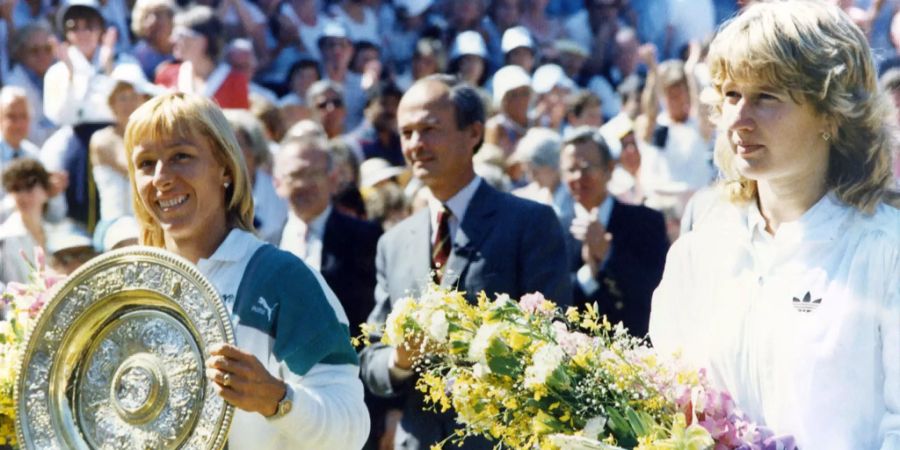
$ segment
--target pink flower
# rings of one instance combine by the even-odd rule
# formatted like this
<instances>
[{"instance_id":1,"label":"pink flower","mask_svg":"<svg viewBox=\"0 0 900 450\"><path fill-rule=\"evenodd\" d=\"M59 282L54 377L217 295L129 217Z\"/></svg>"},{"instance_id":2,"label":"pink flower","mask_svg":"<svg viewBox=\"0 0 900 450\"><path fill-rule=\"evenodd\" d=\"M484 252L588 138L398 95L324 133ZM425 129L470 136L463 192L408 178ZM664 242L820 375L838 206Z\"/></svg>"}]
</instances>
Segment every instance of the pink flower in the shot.
<instances>
[{"instance_id":1,"label":"pink flower","mask_svg":"<svg viewBox=\"0 0 900 450\"><path fill-rule=\"evenodd\" d=\"M541 304L545 301L545 297L539 292L532 293L523 295L519 302L519 308L528 313L535 314L539 311Z\"/></svg>"}]
</instances>

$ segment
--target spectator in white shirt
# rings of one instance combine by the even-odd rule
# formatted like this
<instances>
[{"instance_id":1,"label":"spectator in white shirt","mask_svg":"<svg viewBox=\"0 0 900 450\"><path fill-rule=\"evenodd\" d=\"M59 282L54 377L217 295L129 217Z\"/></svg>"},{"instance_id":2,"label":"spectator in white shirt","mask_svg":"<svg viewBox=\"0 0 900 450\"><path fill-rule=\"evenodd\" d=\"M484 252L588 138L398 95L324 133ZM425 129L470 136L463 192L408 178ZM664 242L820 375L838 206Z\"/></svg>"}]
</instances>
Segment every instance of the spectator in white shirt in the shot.
<instances>
[{"instance_id":1,"label":"spectator in white shirt","mask_svg":"<svg viewBox=\"0 0 900 450\"><path fill-rule=\"evenodd\" d=\"M728 201L718 201L670 250L662 282L654 295L649 334L656 349L666 354L680 349L688 365L706 368L715 387L728 390L740 409L778 435L791 434L801 449L900 450L900 211L883 203L891 178L891 154L890 103L878 89L874 65L865 36L840 9L826 2L788 1L754 4L720 31L710 48L709 61L715 93L713 106L719 131L715 160L723 172L722 189Z\"/></svg>"}]
</instances>

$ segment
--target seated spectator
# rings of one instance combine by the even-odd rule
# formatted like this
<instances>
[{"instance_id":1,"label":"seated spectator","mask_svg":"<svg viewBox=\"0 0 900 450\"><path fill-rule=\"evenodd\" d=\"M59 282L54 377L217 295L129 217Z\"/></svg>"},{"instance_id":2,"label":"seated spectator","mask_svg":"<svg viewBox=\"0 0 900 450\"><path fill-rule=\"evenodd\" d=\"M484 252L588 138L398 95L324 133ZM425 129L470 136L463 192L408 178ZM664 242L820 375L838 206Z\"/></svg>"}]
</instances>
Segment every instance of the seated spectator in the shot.
<instances>
[{"instance_id":1,"label":"seated spectator","mask_svg":"<svg viewBox=\"0 0 900 450\"><path fill-rule=\"evenodd\" d=\"M14 86L0 87L0 169L15 160L22 158L38 158L40 149L26 139L30 122L30 110L27 97L27 93L24 89ZM6 200L4 189L0 185L0 222L14 210L12 202Z\"/></svg>"},{"instance_id":2,"label":"seated spectator","mask_svg":"<svg viewBox=\"0 0 900 450\"><path fill-rule=\"evenodd\" d=\"M530 113L533 125L547 127L560 131L565 118L566 110L565 100L577 87L573 81L568 77L560 66L555 64L547 64L538 68L532 77L532 88L535 94L534 106Z\"/></svg>"},{"instance_id":3,"label":"seated spectator","mask_svg":"<svg viewBox=\"0 0 900 450\"><path fill-rule=\"evenodd\" d=\"M439 39L427 38L423 38L418 40L414 48L411 64L411 68L408 72L397 75L396 80L398 86L404 91L410 87L412 83L424 77L438 73L443 73L446 69L446 55L445 48Z\"/></svg>"},{"instance_id":4,"label":"seated spectator","mask_svg":"<svg viewBox=\"0 0 900 450\"><path fill-rule=\"evenodd\" d=\"M239 38L231 41L227 46L225 52L225 61L232 69L245 75L249 82L249 95L258 95L275 104L278 99L274 92L267 88L258 84L253 81L259 67L259 61L252 43L249 39Z\"/></svg>"},{"instance_id":5,"label":"seated spectator","mask_svg":"<svg viewBox=\"0 0 900 450\"><path fill-rule=\"evenodd\" d=\"M518 141L526 132L530 125L528 114L532 96L531 78L525 70L519 66L511 65L502 68L495 73L493 80L493 106L497 109L497 114L491 117L485 125L485 142L499 146L504 150L504 154L507 158L512 154Z\"/></svg>"},{"instance_id":6,"label":"seated spectator","mask_svg":"<svg viewBox=\"0 0 900 450\"><path fill-rule=\"evenodd\" d=\"M455 39L451 49L448 73L456 75L465 82L477 87L483 87L489 76L488 52L483 37L476 31L462 31Z\"/></svg>"},{"instance_id":7,"label":"seated spectator","mask_svg":"<svg viewBox=\"0 0 900 450\"><path fill-rule=\"evenodd\" d=\"M399 0L394 2L396 11L396 25L392 31L383 33L384 39L384 60L393 70L395 74L407 73L410 69L412 59L417 50L417 42L429 32L429 28L437 28L435 22L439 20L429 13L435 0Z\"/></svg>"},{"instance_id":8,"label":"seated spectator","mask_svg":"<svg viewBox=\"0 0 900 450\"><path fill-rule=\"evenodd\" d=\"M283 139L287 131L293 124L285 119L281 112L275 105L264 98L251 94L250 99L251 104L250 111L261 123L267 139L271 153L277 153L278 146L278 142ZM269 170L272 168L268 167L265 169Z\"/></svg>"},{"instance_id":9,"label":"seated spectator","mask_svg":"<svg viewBox=\"0 0 900 450\"><path fill-rule=\"evenodd\" d=\"M361 76L360 85L363 90L367 91L375 86L382 77L382 72L383 68L381 60L381 52L380 48L375 42L367 41L358 41L354 43L354 53L350 63L350 67L352 72Z\"/></svg>"},{"instance_id":10,"label":"seated spectator","mask_svg":"<svg viewBox=\"0 0 900 450\"><path fill-rule=\"evenodd\" d=\"M121 64L112 72L111 77L115 83L108 97L108 104L115 118L115 123L94 133L91 138L89 148L92 173L100 198L100 221L95 232L99 230L116 218L133 214L131 183L128 178L128 163L125 151L124 131L131 113L160 90L145 79L140 66L133 64Z\"/></svg>"},{"instance_id":11,"label":"seated spectator","mask_svg":"<svg viewBox=\"0 0 900 450\"><path fill-rule=\"evenodd\" d=\"M97 0L74 0L62 7L57 14L57 25L64 31L66 44L59 47L59 61L49 68L44 78L44 111L48 118L61 127L42 145L41 158L48 171L64 172L68 179L63 209L66 215L91 233L99 220L98 195L89 164L89 143L94 132L107 126L114 120L107 101L111 81L109 75L113 70L116 62L136 62L130 55L121 54L116 58L115 49L118 39L117 32L111 28L104 33L105 22ZM54 205L63 200L53 200Z\"/></svg>"},{"instance_id":12,"label":"seated spectator","mask_svg":"<svg viewBox=\"0 0 900 450\"><path fill-rule=\"evenodd\" d=\"M0 226L0 283L27 282L32 266L27 260L23 259L22 254L31 257L37 247L45 248L50 230L43 217L48 200L51 187L49 174L37 160L29 158L21 158L4 165L2 173L2 187L13 200L15 210Z\"/></svg>"},{"instance_id":13,"label":"seated spectator","mask_svg":"<svg viewBox=\"0 0 900 450\"><path fill-rule=\"evenodd\" d=\"M505 59L505 64L510 65L516 65L521 67L530 75L535 68L536 56L536 47L529 30L522 26L516 26L506 30L503 35L501 46Z\"/></svg>"},{"instance_id":14,"label":"seated spectator","mask_svg":"<svg viewBox=\"0 0 900 450\"><path fill-rule=\"evenodd\" d=\"M641 155L639 151L635 135L633 122L625 115L618 115L599 129L610 147L617 147L612 152L617 162L608 185L610 193L623 203L639 205L643 204L645 197L641 180Z\"/></svg>"},{"instance_id":15,"label":"seated spectator","mask_svg":"<svg viewBox=\"0 0 900 450\"><path fill-rule=\"evenodd\" d=\"M487 9L488 17L498 33L503 34L508 30L518 25L521 21L521 0L492 0Z\"/></svg>"},{"instance_id":16,"label":"seated spectator","mask_svg":"<svg viewBox=\"0 0 900 450\"><path fill-rule=\"evenodd\" d=\"M660 196L668 198L674 196L679 197L680 209L693 192L711 183L716 173L712 163L711 143L707 141L701 133L697 120L699 101L696 97L696 86L692 71L686 68L686 64L679 60L669 60L659 65L648 78L645 88L647 92L644 110L649 124L656 117L655 124L648 127L642 139L644 144L643 160L645 192L649 198ZM664 108L662 113L658 113L656 95L662 97ZM669 204L669 200L661 200L661 204Z\"/></svg>"},{"instance_id":17,"label":"seated spectator","mask_svg":"<svg viewBox=\"0 0 900 450\"><path fill-rule=\"evenodd\" d=\"M529 30L531 35L536 42L536 49L543 52L550 48L555 41L562 37L563 33L562 23L556 18L547 16L548 7L560 3L558 0L552 2L549 0L532 0L522 2L522 11L521 22L523 26Z\"/></svg>"},{"instance_id":18,"label":"seated spectator","mask_svg":"<svg viewBox=\"0 0 900 450\"><path fill-rule=\"evenodd\" d=\"M55 42L50 26L44 19L28 24L16 31L11 40L10 52L13 58L14 64L7 77L3 79L7 86L16 86L25 90L32 115L32 123L27 138L36 145L40 146L58 127L45 116L43 105L44 87L43 80L46 73L54 62Z\"/></svg>"},{"instance_id":19,"label":"seated spectator","mask_svg":"<svg viewBox=\"0 0 900 450\"><path fill-rule=\"evenodd\" d=\"M559 168L560 149L563 141L558 133L552 129L536 127L529 130L519 142L513 159L522 163L526 179L530 180L528 184L512 191L512 194L551 206L559 217L570 212L573 204L571 196L561 180Z\"/></svg>"},{"instance_id":20,"label":"seated spectator","mask_svg":"<svg viewBox=\"0 0 900 450\"><path fill-rule=\"evenodd\" d=\"M223 26L210 7L202 6L193 6L175 16L174 42L173 53L179 63L166 64L159 69L156 78L156 83L183 92L203 95L214 100L223 108L249 108L249 79L245 74L232 68L228 64L220 63L223 44Z\"/></svg>"},{"instance_id":21,"label":"seated spectator","mask_svg":"<svg viewBox=\"0 0 900 450\"><path fill-rule=\"evenodd\" d=\"M601 99L589 90L582 90L570 94L566 99L566 122L567 128L577 128L581 126L599 127L605 123L601 109Z\"/></svg>"},{"instance_id":22,"label":"seated spectator","mask_svg":"<svg viewBox=\"0 0 900 450\"><path fill-rule=\"evenodd\" d=\"M364 123L353 134L360 144L364 161L373 158L383 158L395 166L404 166L406 163L400 147L400 138L397 128L397 109L402 93L393 83L385 82L369 90Z\"/></svg>"},{"instance_id":23,"label":"seated spectator","mask_svg":"<svg viewBox=\"0 0 900 450\"><path fill-rule=\"evenodd\" d=\"M58 28L64 31L66 45L61 45L57 56L59 60L48 69L44 77L44 112L51 121L59 126L68 125L108 123L112 121L112 115L106 103L106 97L108 86L108 76L112 71L116 62L115 46L118 39L115 29L110 29L104 32L105 21L96 0L73 0L61 7L57 16ZM134 60L129 56L122 56L130 61Z\"/></svg>"},{"instance_id":24,"label":"seated spectator","mask_svg":"<svg viewBox=\"0 0 900 450\"><path fill-rule=\"evenodd\" d=\"M409 208L402 188L390 182L368 190L364 197L367 214L369 220L380 225L382 230L386 231L410 215Z\"/></svg>"},{"instance_id":25,"label":"seated spectator","mask_svg":"<svg viewBox=\"0 0 900 450\"><path fill-rule=\"evenodd\" d=\"M345 130L345 119L347 112L345 106L342 86L331 80L327 79L314 82L307 91L307 102L313 109L313 119L321 125L325 132L328 139L332 139L344 134Z\"/></svg>"},{"instance_id":26,"label":"seated spectator","mask_svg":"<svg viewBox=\"0 0 900 450\"><path fill-rule=\"evenodd\" d=\"M173 42L172 38L173 22L177 4L172 0L137 0L132 10L131 23L132 31L139 40L133 47L132 52L144 72L146 78L151 80L156 78L156 70L158 66L173 59Z\"/></svg>"},{"instance_id":27,"label":"seated spectator","mask_svg":"<svg viewBox=\"0 0 900 450\"><path fill-rule=\"evenodd\" d=\"M374 10L365 3L357 0L340 0L333 5L330 11L332 16L346 28L349 32L348 36L352 42L366 41L380 44L382 34L378 27L378 21Z\"/></svg>"},{"instance_id":28,"label":"seated spectator","mask_svg":"<svg viewBox=\"0 0 900 450\"><path fill-rule=\"evenodd\" d=\"M265 137L262 125L248 110L224 110L225 115L234 131L246 164L252 188L254 208L254 225L257 236L264 241L277 245L282 227L287 217L287 207L281 198L276 194L272 176L264 168L272 166L268 142Z\"/></svg>"},{"instance_id":29,"label":"seated spectator","mask_svg":"<svg viewBox=\"0 0 900 450\"><path fill-rule=\"evenodd\" d=\"M306 94L311 85L322 78L322 74L319 64L316 60L309 58L303 58L292 65L288 73L287 84L289 88L289 92L282 97L277 103L287 125L287 128L303 119L307 119L312 117L312 111L310 106L306 102Z\"/></svg>"},{"instance_id":30,"label":"seated spectator","mask_svg":"<svg viewBox=\"0 0 900 450\"><path fill-rule=\"evenodd\" d=\"M61 275L69 275L98 254L92 244L92 240L84 232L72 227L67 227L64 229L58 230L49 237L46 246L46 252L48 256L48 266L54 272Z\"/></svg>"},{"instance_id":31,"label":"seated spectator","mask_svg":"<svg viewBox=\"0 0 900 450\"><path fill-rule=\"evenodd\" d=\"M349 38L349 32L343 25L337 22L332 21L325 24L318 42L319 50L322 56L321 60L323 68L324 78L329 80L341 87L346 113L344 119L344 126L346 130L352 130L362 121L365 102L365 95L362 83L362 76L350 70L350 64L352 60L354 51L352 42Z\"/></svg>"}]
</instances>

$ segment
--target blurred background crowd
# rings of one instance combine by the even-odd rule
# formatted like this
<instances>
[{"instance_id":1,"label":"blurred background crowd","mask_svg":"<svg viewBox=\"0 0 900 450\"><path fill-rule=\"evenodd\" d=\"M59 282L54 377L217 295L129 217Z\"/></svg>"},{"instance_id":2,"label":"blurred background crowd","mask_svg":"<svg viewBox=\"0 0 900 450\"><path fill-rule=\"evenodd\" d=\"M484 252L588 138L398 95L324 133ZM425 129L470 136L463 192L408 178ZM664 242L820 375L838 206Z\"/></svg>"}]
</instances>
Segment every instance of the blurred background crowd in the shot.
<instances>
[{"instance_id":1,"label":"blurred background crowd","mask_svg":"<svg viewBox=\"0 0 900 450\"><path fill-rule=\"evenodd\" d=\"M242 147L253 185L256 230L261 238L294 253L322 273L345 307L353 328L365 321L374 304L375 246L382 232L428 203L428 190L410 176L401 147L396 114L400 97L415 80L436 73L452 73L479 89L488 112L483 144L475 155L476 173L496 188L554 207L565 229L579 239L578 217L586 207L602 208L607 198L653 210L639 236L618 245L651 246L644 237L658 233L662 248L643 251L654 256L628 263L642 285L634 293L603 278L604 292L646 303L661 275L666 246L703 214L689 199L717 179L711 153L716 133L701 99L711 80L704 62L706 45L719 25L745 5L733 0L73 0L0 0L0 284L27 279L32 248L44 248L54 269L65 274L99 253L138 242L123 137L129 114L150 97L169 90L204 94L224 108ZM900 105L900 0L835 0L869 36L884 90ZM584 136L585 126L597 131L608 148L595 170L560 166L561 147ZM317 148L279 153L279 142L298 137L320 143ZM386 427L380 417L369 445L377 448ZM597 201L593 206L573 200L572 188ZM575 275L581 265L576 260L571 270L585 292L596 291ZM645 330L647 317L632 319L632 329Z\"/></svg>"}]
</instances>

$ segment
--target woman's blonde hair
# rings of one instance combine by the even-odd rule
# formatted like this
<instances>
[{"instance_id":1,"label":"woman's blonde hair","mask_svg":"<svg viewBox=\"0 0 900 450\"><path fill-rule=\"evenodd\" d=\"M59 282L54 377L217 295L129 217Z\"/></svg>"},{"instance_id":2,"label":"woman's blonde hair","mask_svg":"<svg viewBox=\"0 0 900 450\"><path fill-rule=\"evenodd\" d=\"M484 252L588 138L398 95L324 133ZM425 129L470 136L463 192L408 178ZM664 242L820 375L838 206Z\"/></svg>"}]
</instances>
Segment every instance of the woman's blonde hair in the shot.
<instances>
[{"instance_id":1,"label":"woman's blonde hair","mask_svg":"<svg viewBox=\"0 0 900 450\"><path fill-rule=\"evenodd\" d=\"M252 194L245 162L233 131L220 108L209 99L192 94L178 93L168 93L154 98L140 106L130 117L124 136L128 165L128 170L133 192L139 192L135 179L135 168L132 156L136 147L148 142L165 142L180 139L192 140L205 139L218 163L225 167L227 173L231 178L231 183L225 190L226 222L230 228L235 227L252 232L254 212ZM160 247L164 245L162 229L146 208L138 194L133 196L135 216L140 227L140 244Z\"/></svg>"},{"instance_id":2,"label":"woman's blonde hair","mask_svg":"<svg viewBox=\"0 0 900 450\"><path fill-rule=\"evenodd\" d=\"M838 7L823 2L793 0L781 2L766 2L753 4L737 17L724 24L711 44L708 60L715 93L705 100L712 104L713 121L721 117L722 86L729 79L784 89L798 104L806 104L827 121L831 138L826 185L842 201L863 211L872 211L881 200L891 181L891 148L893 144L890 129L891 105L878 89L876 73L865 35ZM729 198L736 203L756 199L756 183L740 175L734 164L734 156L725 132L718 135L715 152L716 163L723 172L722 184Z\"/></svg>"}]
</instances>

